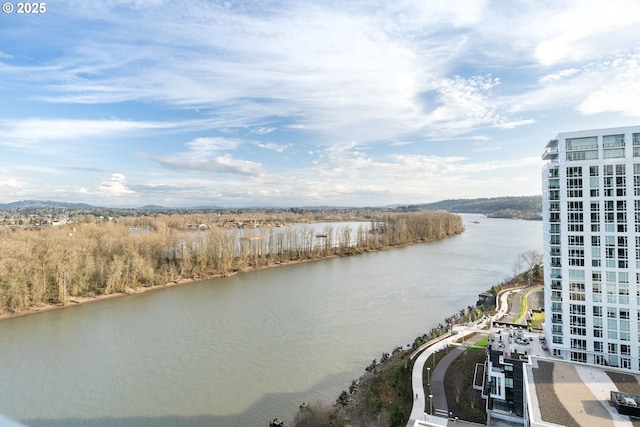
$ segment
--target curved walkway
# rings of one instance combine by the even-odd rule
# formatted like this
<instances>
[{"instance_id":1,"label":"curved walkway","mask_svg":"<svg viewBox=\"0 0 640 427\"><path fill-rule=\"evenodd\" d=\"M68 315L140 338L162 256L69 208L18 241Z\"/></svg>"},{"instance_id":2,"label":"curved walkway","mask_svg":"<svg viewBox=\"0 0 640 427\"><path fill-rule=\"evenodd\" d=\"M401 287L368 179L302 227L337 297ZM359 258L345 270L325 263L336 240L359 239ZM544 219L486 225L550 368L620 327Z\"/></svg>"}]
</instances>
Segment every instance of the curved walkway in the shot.
<instances>
[{"instance_id":1,"label":"curved walkway","mask_svg":"<svg viewBox=\"0 0 640 427\"><path fill-rule=\"evenodd\" d=\"M452 344L459 339L476 332L483 321L467 326L457 326L453 328L456 334L439 340L435 340L425 345L417 350L411 355L411 359L416 358L412 370L412 384L413 394L415 397L411 413L406 427L413 427L417 420L425 421L428 420L433 420L435 425L447 425L437 421L444 419L425 414L427 399L424 392L423 375L426 361L431 355L447 346ZM437 381L437 376L435 381L431 380L431 392L434 397L433 404L433 409L447 409L443 380L436 389ZM508 299L513 289L510 289L499 294L497 298L498 302L498 309L496 314L489 321L502 319L506 315L509 308ZM455 357L451 356L441 370L443 379L446 368ZM444 403L439 399L444 398ZM434 375L436 375L436 370L433 371Z\"/></svg>"},{"instance_id":2,"label":"curved walkway","mask_svg":"<svg viewBox=\"0 0 640 427\"><path fill-rule=\"evenodd\" d=\"M436 341L427 346L416 358L412 370L412 384L413 394L415 398L410 416L406 426L413 427L417 419L423 421L430 418L425 412L426 404L428 399L425 395L423 381L423 375L425 364L429 356L460 339L477 331L475 323L472 327L454 327L455 334L441 340ZM443 381L440 382L440 389L436 391L436 386L437 382L431 381L432 395L435 397L439 396L444 397L444 388ZM434 408L445 409L437 405L436 401L433 401ZM444 405L446 409L446 397ZM442 376L444 379L444 371Z\"/></svg>"}]
</instances>

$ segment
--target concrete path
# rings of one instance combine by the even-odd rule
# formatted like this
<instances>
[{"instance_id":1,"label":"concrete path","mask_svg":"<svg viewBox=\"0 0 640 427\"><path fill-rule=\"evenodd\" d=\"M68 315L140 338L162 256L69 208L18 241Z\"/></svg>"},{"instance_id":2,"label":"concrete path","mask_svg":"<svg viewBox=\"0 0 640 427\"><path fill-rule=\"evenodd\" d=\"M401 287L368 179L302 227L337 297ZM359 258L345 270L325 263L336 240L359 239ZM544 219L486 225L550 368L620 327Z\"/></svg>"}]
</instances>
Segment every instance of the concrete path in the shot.
<instances>
[{"instance_id":1,"label":"concrete path","mask_svg":"<svg viewBox=\"0 0 640 427\"><path fill-rule=\"evenodd\" d=\"M414 427L415 421L426 419L425 410L428 403L428 396L425 395L425 388L423 382L423 375L426 360L434 353L451 344L461 338L478 331L479 325L475 323L468 326L457 326L453 328L457 334L425 346L424 350L418 350L410 357L415 359L412 371L412 385L414 401L411 413L406 427ZM433 396L433 403L434 409L443 409L448 411L448 407L444 390L444 374L449 365L460 353L451 351L451 359L446 364L441 362L437 367L442 369L431 370L433 375L439 375L438 371L442 370L442 378L440 379L431 377L431 393ZM498 309L496 315L491 318L490 321L499 320L506 316L509 306L508 299L512 290L501 292L498 298ZM440 381L439 385L435 385L434 381ZM448 347L453 350L455 347Z\"/></svg>"},{"instance_id":2,"label":"concrete path","mask_svg":"<svg viewBox=\"0 0 640 427\"><path fill-rule=\"evenodd\" d=\"M413 427L416 420L425 420L425 409L428 404L428 396L425 395L425 388L423 382L423 375L426 361L432 354L448 346L453 354L456 347L451 347L452 343L477 331L477 325L467 326L453 327L457 334L436 342L424 349L415 359L412 371L412 385L414 401L411 413L406 427ZM431 390L435 400L438 395L444 398L444 407L438 405L434 399L433 404L435 409L447 409L446 398L444 395L444 387L443 383L444 375L448 366L440 363L436 366L443 371L440 381L441 390L436 393L435 390L434 378L431 379ZM433 370L432 373L438 375Z\"/></svg>"},{"instance_id":3,"label":"concrete path","mask_svg":"<svg viewBox=\"0 0 640 427\"><path fill-rule=\"evenodd\" d=\"M446 355L440 360L435 369L431 371L431 393L433 396L432 401L434 413L436 409L441 410L447 413L449 412L445 393L444 381L446 372L452 362L466 350L466 348L455 346L457 347L450 347Z\"/></svg>"}]
</instances>

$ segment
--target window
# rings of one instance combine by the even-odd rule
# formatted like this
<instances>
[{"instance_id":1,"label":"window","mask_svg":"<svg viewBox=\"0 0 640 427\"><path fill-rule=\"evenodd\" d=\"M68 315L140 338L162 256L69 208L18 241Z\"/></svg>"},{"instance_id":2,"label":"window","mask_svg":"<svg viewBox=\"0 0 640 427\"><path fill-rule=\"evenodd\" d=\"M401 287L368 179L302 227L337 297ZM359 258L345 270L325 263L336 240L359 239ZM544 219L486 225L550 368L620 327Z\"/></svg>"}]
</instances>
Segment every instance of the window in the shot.
<instances>
[{"instance_id":1,"label":"window","mask_svg":"<svg viewBox=\"0 0 640 427\"><path fill-rule=\"evenodd\" d=\"M620 134L616 135L607 135L603 136L603 148L617 148L624 147L625 145L624 134Z\"/></svg>"},{"instance_id":2,"label":"window","mask_svg":"<svg viewBox=\"0 0 640 427\"><path fill-rule=\"evenodd\" d=\"M594 331L593 336L596 338L602 338L603 336L603 329L602 325L597 325L599 326L594 326ZM598 319L596 320L600 320L602 319Z\"/></svg>"},{"instance_id":3,"label":"window","mask_svg":"<svg viewBox=\"0 0 640 427\"><path fill-rule=\"evenodd\" d=\"M607 159L614 158L623 158L624 156L624 148L618 148L614 149L608 149L604 150L603 154L603 158Z\"/></svg>"},{"instance_id":4,"label":"window","mask_svg":"<svg viewBox=\"0 0 640 427\"><path fill-rule=\"evenodd\" d=\"M567 175L568 177L566 181L567 187L567 197L582 197L582 193L583 181L581 177L581 168L567 168ZM575 171L578 170L579 174Z\"/></svg>"},{"instance_id":5,"label":"window","mask_svg":"<svg viewBox=\"0 0 640 427\"><path fill-rule=\"evenodd\" d=\"M570 325L579 326L586 326L586 317L582 316L578 316L572 315L570 317Z\"/></svg>"},{"instance_id":6,"label":"window","mask_svg":"<svg viewBox=\"0 0 640 427\"><path fill-rule=\"evenodd\" d=\"M619 322L620 338L621 341L630 341L630 321L628 320L620 320Z\"/></svg>"},{"instance_id":7,"label":"window","mask_svg":"<svg viewBox=\"0 0 640 427\"><path fill-rule=\"evenodd\" d=\"M600 273L597 273L597 272L592 274L592 295L593 301L594 303L598 302L602 302L602 285L599 278ZM595 278L598 277L598 279Z\"/></svg>"},{"instance_id":8,"label":"window","mask_svg":"<svg viewBox=\"0 0 640 427\"><path fill-rule=\"evenodd\" d=\"M584 249L578 249L570 248L569 251L569 265L574 266L584 266Z\"/></svg>"},{"instance_id":9,"label":"window","mask_svg":"<svg viewBox=\"0 0 640 427\"><path fill-rule=\"evenodd\" d=\"M571 304L570 307L570 314L575 314L583 316L587 315L586 314L586 307L583 305L575 304Z\"/></svg>"},{"instance_id":10,"label":"window","mask_svg":"<svg viewBox=\"0 0 640 427\"><path fill-rule=\"evenodd\" d=\"M571 348L573 349L582 350L586 350L586 340L584 339L578 339L572 338L571 341Z\"/></svg>"},{"instance_id":11,"label":"window","mask_svg":"<svg viewBox=\"0 0 640 427\"><path fill-rule=\"evenodd\" d=\"M570 333L571 335L586 336L586 329L585 327L581 327L571 326Z\"/></svg>"},{"instance_id":12,"label":"window","mask_svg":"<svg viewBox=\"0 0 640 427\"><path fill-rule=\"evenodd\" d=\"M622 200L616 201L616 212L617 232L627 232L627 220L626 205L626 201Z\"/></svg>"},{"instance_id":13,"label":"window","mask_svg":"<svg viewBox=\"0 0 640 427\"><path fill-rule=\"evenodd\" d=\"M582 235L571 235L569 236L568 237L568 242L570 246L584 246L584 236ZM573 278L584 278L584 271L578 270L571 270L570 275L578 274L578 276L570 276Z\"/></svg>"},{"instance_id":14,"label":"window","mask_svg":"<svg viewBox=\"0 0 640 427\"><path fill-rule=\"evenodd\" d=\"M566 152L566 161L574 161L593 160L598 158L598 150L592 150L590 151L586 151Z\"/></svg>"},{"instance_id":15,"label":"window","mask_svg":"<svg viewBox=\"0 0 640 427\"><path fill-rule=\"evenodd\" d=\"M566 138L566 151L585 150L597 150L598 146L597 141L597 136L591 136L593 137L571 138Z\"/></svg>"},{"instance_id":16,"label":"window","mask_svg":"<svg viewBox=\"0 0 640 427\"><path fill-rule=\"evenodd\" d=\"M582 167L578 167L568 167L566 170L567 177L581 177L582 175Z\"/></svg>"},{"instance_id":17,"label":"window","mask_svg":"<svg viewBox=\"0 0 640 427\"><path fill-rule=\"evenodd\" d=\"M574 282L570 283L570 300L575 301L585 301L585 284L583 283L577 283Z\"/></svg>"}]
</instances>

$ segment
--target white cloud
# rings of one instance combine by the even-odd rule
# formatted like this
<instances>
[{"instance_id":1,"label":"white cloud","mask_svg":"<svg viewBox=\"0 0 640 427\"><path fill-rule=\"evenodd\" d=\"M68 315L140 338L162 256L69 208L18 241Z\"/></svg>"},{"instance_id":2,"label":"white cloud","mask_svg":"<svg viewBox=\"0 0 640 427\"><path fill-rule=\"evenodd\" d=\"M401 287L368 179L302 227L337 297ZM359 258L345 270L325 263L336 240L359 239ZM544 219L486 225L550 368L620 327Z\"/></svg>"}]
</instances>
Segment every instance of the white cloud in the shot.
<instances>
[{"instance_id":1,"label":"white cloud","mask_svg":"<svg viewBox=\"0 0 640 427\"><path fill-rule=\"evenodd\" d=\"M0 145L18 148L28 149L39 143L45 149L47 141L68 141L89 138L110 136L116 134L130 134L143 131L162 130L196 125L192 122L174 122L147 122L120 120L93 120L29 118L14 120L0 120Z\"/></svg>"},{"instance_id":2,"label":"white cloud","mask_svg":"<svg viewBox=\"0 0 640 427\"><path fill-rule=\"evenodd\" d=\"M261 148L262 148L275 151L279 153L281 153L285 151L290 145L291 144L286 144L266 143L262 143L256 142L255 145Z\"/></svg>"},{"instance_id":3,"label":"white cloud","mask_svg":"<svg viewBox=\"0 0 640 427\"><path fill-rule=\"evenodd\" d=\"M184 155L164 156L157 156L153 159L167 168L185 173L203 173L215 175L221 174L252 175L260 175L264 168L258 163L234 158L231 154L227 153L221 156L205 158L198 158Z\"/></svg>"},{"instance_id":4,"label":"white cloud","mask_svg":"<svg viewBox=\"0 0 640 427\"><path fill-rule=\"evenodd\" d=\"M616 112L633 117L640 117L638 106L640 99L640 54L627 58L621 58L601 64L593 73L604 77L602 83L591 90L578 108L584 114L594 114L606 112Z\"/></svg>"},{"instance_id":5,"label":"white cloud","mask_svg":"<svg viewBox=\"0 0 640 427\"><path fill-rule=\"evenodd\" d=\"M266 5L262 8L269 17L203 3L149 9L150 17L143 22L117 13L108 5L86 5L70 12L90 20L97 16L114 28L109 37L90 31L87 37L70 41L74 55L59 61L54 71L32 69L32 74L50 77L55 82L45 86L49 90L39 95L41 100L68 103L111 103L135 100L159 102L179 106L224 109L228 117L240 118L245 122L261 122L270 117L290 117L290 125L325 133L353 132L363 139L377 139L402 133L416 126L422 108L416 97L447 59L447 48L460 42L456 36L438 40L438 48L424 47L410 30L427 28L424 23L446 27L450 22L455 26L470 25L484 2L473 2L469 6L433 5L421 7L416 20L413 2L371 7L361 4L367 13L338 4L317 4L301 2L286 2L278 6ZM259 134L271 132L276 128L263 126L256 129Z\"/></svg>"},{"instance_id":6,"label":"white cloud","mask_svg":"<svg viewBox=\"0 0 640 427\"><path fill-rule=\"evenodd\" d=\"M28 153L31 161L49 165L64 162L68 169L27 174L13 171L0 181L6 190L18 184L35 191L53 193L59 188L78 197L138 198L219 197L232 203L242 200L276 204L276 200L354 203L423 201L430 198L487 196L494 192L513 193L538 181L539 148L520 141L533 141L553 126L584 120L620 120L617 116L640 116L635 105L640 98L639 3L635 1L587 2L570 0L430 2L409 0L361 2L322 1L232 2L182 1L151 7L141 0L61 3L46 25L69 29L48 41L30 27L21 28L21 43L4 28L9 41L0 53L0 84L7 93L0 128L0 143L12 155ZM34 45L54 54L44 57L27 47ZM49 118L25 117L23 111L34 111ZM59 154L73 148L76 158ZM154 153L135 157L135 150ZM492 141L485 148L476 141ZM99 147L102 158L90 149Z\"/></svg>"},{"instance_id":7,"label":"white cloud","mask_svg":"<svg viewBox=\"0 0 640 427\"><path fill-rule=\"evenodd\" d=\"M146 155L165 167L185 173L226 174L235 174L251 176L263 174L263 168L261 164L252 161L237 159L230 153L219 154L226 151L232 151L245 144L249 143L256 144L255 142L222 137L202 137L190 141L186 143L187 150L173 155Z\"/></svg>"},{"instance_id":8,"label":"white cloud","mask_svg":"<svg viewBox=\"0 0 640 427\"><path fill-rule=\"evenodd\" d=\"M9 189L13 190L18 189L22 187L22 183L17 179L13 177L7 176L2 176L4 177L0 177L0 188L4 188L4 191L7 191Z\"/></svg>"},{"instance_id":9,"label":"white cloud","mask_svg":"<svg viewBox=\"0 0 640 427\"><path fill-rule=\"evenodd\" d=\"M581 61L587 61L610 53L613 46L623 47L637 45L640 40L637 28L640 23L640 2L629 0L615 0L603 2L565 1L552 8L552 13L548 15L544 28L546 35L542 37L535 52L536 59L543 65Z\"/></svg>"},{"instance_id":10,"label":"white cloud","mask_svg":"<svg viewBox=\"0 0 640 427\"><path fill-rule=\"evenodd\" d=\"M275 127L258 127L260 128L252 129L252 133L262 135L271 133L277 130L277 128Z\"/></svg>"},{"instance_id":11,"label":"white cloud","mask_svg":"<svg viewBox=\"0 0 640 427\"><path fill-rule=\"evenodd\" d=\"M550 83L554 83L573 76L577 74L579 70L575 68L570 68L568 69L564 69L554 73L548 74L540 78L539 81L542 84Z\"/></svg>"},{"instance_id":12,"label":"white cloud","mask_svg":"<svg viewBox=\"0 0 640 427\"><path fill-rule=\"evenodd\" d=\"M572 108L584 114L592 114L612 112L621 113L631 117L639 117L640 113L636 107L637 101L640 97L640 50L631 52L623 52L603 58L599 61L587 63L580 68L563 69L555 73L548 74L540 79L541 84L531 90L516 96L506 97L503 102L510 107L512 112L532 111L553 108L563 109Z\"/></svg>"},{"instance_id":13,"label":"white cloud","mask_svg":"<svg viewBox=\"0 0 640 427\"><path fill-rule=\"evenodd\" d=\"M192 156L197 157L206 156L223 151L235 150L240 145L244 144L244 141L236 139L220 137L204 137L202 138L198 138L186 143L186 145L191 153Z\"/></svg>"},{"instance_id":14,"label":"white cloud","mask_svg":"<svg viewBox=\"0 0 640 427\"><path fill-rule=\"evenodd\" d=\"M133 191L126 187L126 178L124 174L120 173L113 173L110 180L102 182L98 188L98 192L108 197L117 197L121 196L130 195L134 193Z\"/></svg>"},{"instance_id":15,"label":"white cloud","mask_svg":"<svg viewBox=\"0 0 640 427\"><path fill-rule=\"evenodd\" d=\"M465 78L459 76L449 79L442 79L435 82L433 89L437 94L439 106L433 110L426 120L429 131L432 135L450 136L467 132L479 128L495 127L503 129L509 129L533 123L533 119L512 119L507 117L500 112L500 102L492 97L491 90L500 84L501 79L488 75Z\"/></svg>"}]
</instances>

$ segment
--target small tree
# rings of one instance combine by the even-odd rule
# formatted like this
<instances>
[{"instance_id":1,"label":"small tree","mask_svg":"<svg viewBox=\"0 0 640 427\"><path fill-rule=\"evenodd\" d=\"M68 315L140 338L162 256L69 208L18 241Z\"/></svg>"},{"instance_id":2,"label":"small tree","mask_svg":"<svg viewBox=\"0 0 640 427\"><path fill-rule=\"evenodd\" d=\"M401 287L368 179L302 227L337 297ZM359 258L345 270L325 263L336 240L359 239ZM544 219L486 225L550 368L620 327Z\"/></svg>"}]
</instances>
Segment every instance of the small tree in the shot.
<instances>
[{"instance_id":1,"label":"small tree","mask_svg":"<svg viewBox=\"0 0 640 427\"><path fill-rule=\"evenodd\" d=\"M534 269L542 263L543 259L543 255L539 251L533 250L528 250L523 252L518 256L519 264L526 266L527 271L528 283L530 286L534 273Z\"/></svg>"}]
</instances>

